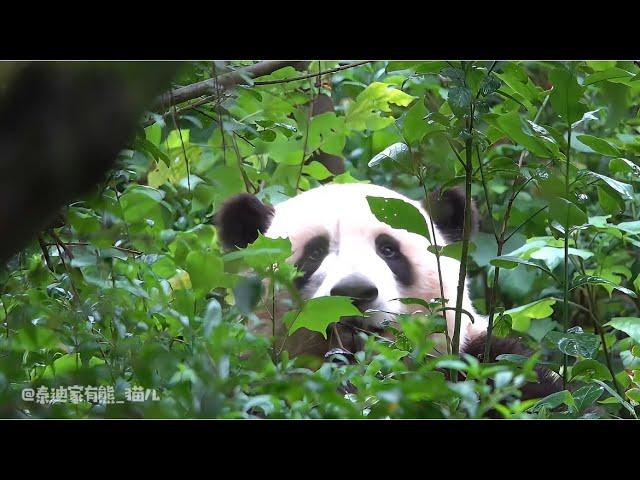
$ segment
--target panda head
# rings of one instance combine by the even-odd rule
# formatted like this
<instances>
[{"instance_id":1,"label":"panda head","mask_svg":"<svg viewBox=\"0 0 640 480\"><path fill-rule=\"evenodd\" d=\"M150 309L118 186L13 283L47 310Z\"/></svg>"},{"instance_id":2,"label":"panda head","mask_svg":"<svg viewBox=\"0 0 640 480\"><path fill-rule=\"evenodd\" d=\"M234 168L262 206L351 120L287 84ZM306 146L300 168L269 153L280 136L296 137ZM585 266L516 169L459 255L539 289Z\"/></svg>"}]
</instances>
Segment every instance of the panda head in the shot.
<instances>
[{"instance_id":1,"label":"panda head","mask_svg":"<svg viewBox=\"0 0 640 480\"><path fill-rule=\"evenodd\" d=\"M259 232L270 238L286 237L291 241L293 254L290 259L303 274L297 281L297 286L304 299L333 295L349 296L363 313L369 309L365 322L368 329L382 329L394 314L418 310L412 306L405 305L396 299L404 297L427 299L441 298L440 285L435 254L428 252L429 242L425 237L400 229L395 229L377 219L371 211L367 200L368 196L401 199L415 206L424 216L431 231L431 223L428 214L422 204L386 188L368 184L332 184L313 189L272 207L247 194L238 195L226 201L214 219L225 248L243 248L256 239ZM435 228L430 234L440 246L460 239L464 215L464 192L452 188L441 195L433 195L430 202ZM459 264L453 259L440 257L445 295L454 305Z\"/></svg>"}]
</instances>

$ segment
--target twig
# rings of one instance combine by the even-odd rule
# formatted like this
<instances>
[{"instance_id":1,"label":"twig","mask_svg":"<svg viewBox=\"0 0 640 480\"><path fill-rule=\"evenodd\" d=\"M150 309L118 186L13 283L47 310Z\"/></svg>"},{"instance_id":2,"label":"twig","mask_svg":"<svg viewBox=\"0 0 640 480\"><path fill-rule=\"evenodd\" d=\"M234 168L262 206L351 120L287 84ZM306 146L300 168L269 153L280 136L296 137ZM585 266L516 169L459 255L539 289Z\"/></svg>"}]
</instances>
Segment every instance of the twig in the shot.
<instances>
[{"instance_id":1,"label":"twig","mask_svg":"<svg viewBox=\"0 0 640 480\"><path fill-rule=\"evenodd\" d=\"M142 255L145 253L136 250L122 247L112 246L108 248L113 248L130 254L137 255ZM87 242L67 242L64 244L68 247L72 247L91 246L91 244ZM44 244L47 246L52 246L56 245L55 243L51 244Z\"/></svg>"},{"instance_id":2,"label":"twig","mask_svg":"<svg viewBox=\"0 0 640 480\"><path fill-rule=\"evenodd\" d=\"M345 65L328 70L320 72L307 74L301 76L282 79L266 81L260 81L254 82L254 85L259 86L285 83L292 82L325 75L367 64L373 61L361 61L359 62L355 62Z\"/></svg>"}]
</instances>

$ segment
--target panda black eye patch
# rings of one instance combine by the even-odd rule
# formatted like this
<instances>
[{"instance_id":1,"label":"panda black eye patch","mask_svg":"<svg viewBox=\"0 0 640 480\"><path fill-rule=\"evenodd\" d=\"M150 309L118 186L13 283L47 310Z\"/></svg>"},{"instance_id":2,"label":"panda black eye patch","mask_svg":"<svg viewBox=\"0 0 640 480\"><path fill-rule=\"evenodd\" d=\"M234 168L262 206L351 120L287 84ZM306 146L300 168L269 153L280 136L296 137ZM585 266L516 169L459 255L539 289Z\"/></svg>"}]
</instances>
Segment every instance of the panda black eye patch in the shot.
<instances>
[{"instance_id":1,"label":"panda black eye patch","mask_svg":"<svg viewBox=\"0 0 640 480\"><path fill-rule=\"evenodd\" d=\"M325 236L315 236L305 244L302 255L294 265L305 275L301 277L296 278L295 283L296 287L300 289L308 282L311 276L318 269L329 252L329 239Z\"/></svg>"},{"instance_id":2,"label":"panda black eye patch","mask_svg":"<svg viewBox=\"0 0 640 480\"><path fill-rule=\"evenodd\" d=\"M381 234L375 239L376 250L377 254L385 261L399 282L406 286L413 284L413 274L411 265L408 259L402 254L399 243L396 239L386 234Z\"/></svg>"}]
</instances>

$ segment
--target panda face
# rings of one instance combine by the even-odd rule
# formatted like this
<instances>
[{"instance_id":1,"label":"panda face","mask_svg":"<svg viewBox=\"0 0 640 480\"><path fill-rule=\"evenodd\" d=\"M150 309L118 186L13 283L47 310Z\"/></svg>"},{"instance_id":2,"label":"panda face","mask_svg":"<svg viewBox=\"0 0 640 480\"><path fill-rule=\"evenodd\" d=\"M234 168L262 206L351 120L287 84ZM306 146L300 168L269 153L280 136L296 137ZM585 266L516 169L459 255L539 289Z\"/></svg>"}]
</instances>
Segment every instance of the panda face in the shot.
<instances>
[{"instance_id":1,"label":"panda face","mask_svg":"<svg viewBox=\"0 0 640 480\"><path fill-rule=\"evenodd\" d=\"M399 313L411 313L421 310L420 305L409 305L399 302L399 298L411 297L429 301L444 296L452 308L456 303L459 262L449 257L440 257L441 287L436 256L428 251L429 241L420 235L401 229L395 229L377 219L371 211L367 200L368 196L400 199L415 206L423 215L429 228L430 237L442 246L459 238L464 200L456 190L448 190L436 210L433 204L435 232L432 227L431 220L421 204L387 188L366 184L332 184L313 189L273 206L265 205L252 195L240 194L230 199L222 206L215 219L220 238L226 248L242 248L255 240L259 232L271 238L287 238L291 241L293 254L289 259L302 273L296 284L304 299L333 295L350 296L362 312L368 311L363 322L362 317L341 320L351 322L367 330L380 330ZM479 332L486 322L478 316L473 326L465 314L461 328L461 343L470 331L477 327ZM465 288L462 307L466 312L475 312ZM454 312L449 310L446 314L448 332L453 332Z\"/></svg>"},{"instance_id":2,"label":"panda face","mask_svg":"<svg viewBox=\"0 0 640 480\"><path fill-rule=\"evenodd\" d=\"M292 242L293 255L290 260L304 274L296 282L303 298L339 295L351 297L362 312L369 310L363 326L375 330L382 329L386 323L393 320L394 314L414 310L396 300L403 297L436 298L440 296L435 256L427 251L429 244L424 237L404 230L394 229L377 219L370 210L366 196L398 198L413 204L428 218L420 204L385 188L373 185L351 184L325 186L309 191L275 206L275 212L265 235L272 238L286 237ZM445 241L437 231L439 245Z\"/></svg>"}]
</instances>

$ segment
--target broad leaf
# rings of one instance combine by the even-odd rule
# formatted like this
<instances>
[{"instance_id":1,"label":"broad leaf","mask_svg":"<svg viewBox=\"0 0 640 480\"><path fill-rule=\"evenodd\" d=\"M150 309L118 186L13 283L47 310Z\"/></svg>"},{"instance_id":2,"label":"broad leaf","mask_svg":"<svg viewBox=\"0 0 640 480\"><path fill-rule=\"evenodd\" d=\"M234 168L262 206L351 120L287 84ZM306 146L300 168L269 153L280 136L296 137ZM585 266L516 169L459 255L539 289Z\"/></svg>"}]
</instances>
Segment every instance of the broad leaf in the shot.
<instances>
[{"instance_id":1,"label":"broad leaf","mask_svg":"<svg viewBox=\"0 0 640 480\"><path fill-rule=\"evenodd\" d=\"M415 206L400 199L366 196L371 210L378 220L396 229L404 229L409 232L418 234L430 240L429 230L424 216Z\"/></svg>"},{"instance_id":2,"label":"broad leaf","mask_svg":"<svg viewBox=\"0 0 640 480\"><path fill-rule=\"evenodd\" d=\"M289 335L291 335L301 328L303 328L320 333L327 339L326 329L329 325L339 321L341 317L345 317L362 316L362 314L353 304L351 298L338 296L312 298L304 304L301 310L294 315L291 323L288 328Z\"/></svg>"}]
</instances>

